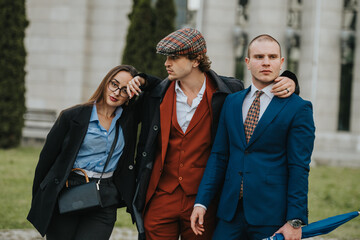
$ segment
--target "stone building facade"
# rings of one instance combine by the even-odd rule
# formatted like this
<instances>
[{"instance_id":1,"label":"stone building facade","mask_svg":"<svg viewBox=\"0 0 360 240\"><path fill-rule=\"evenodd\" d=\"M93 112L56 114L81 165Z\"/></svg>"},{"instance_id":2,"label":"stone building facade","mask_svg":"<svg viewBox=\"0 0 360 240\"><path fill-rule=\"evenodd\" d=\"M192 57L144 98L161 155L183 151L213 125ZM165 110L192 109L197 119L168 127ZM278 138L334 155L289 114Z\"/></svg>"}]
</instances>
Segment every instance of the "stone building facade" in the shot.
<instances>
[{"instance_id":1,"label":"stone building facade","mask_svg":"<svg viewBox=\"0 0 360 240\"><path fill-rule=\"evenodd\" d=\"M198 28L204 35L207 41L209 55L213 63L212 68L221 75L237 76L245 81L245 86L249 85L250 77L243 63L248 41L260 33L267 33L277 38L282 46L282 53L286 59L285 68L290 69L297 74L301 88L301 96L313 103L315 120L317 129L313 161L318 164L326 164L350 166L360 166L360 68L356 68L360 63L360 19L357 14L360 9L360 2L356 0L335 0L331 1L319 0L229 0L224 1L212 0L198 0L198 8L188 12L188 20L182 24L178 22L178 26L189 25ZM27 30L26 45L28 51L26 84L27 90L26 97L28 110L46 110L58 114L60 110L86 100L109 69L120 63L129 22L127 16L131 10L133 0L32 0L27 2L27 11L30 24ZM184 20L184 0L176 0Z\"/></svg>"}]
</instances>

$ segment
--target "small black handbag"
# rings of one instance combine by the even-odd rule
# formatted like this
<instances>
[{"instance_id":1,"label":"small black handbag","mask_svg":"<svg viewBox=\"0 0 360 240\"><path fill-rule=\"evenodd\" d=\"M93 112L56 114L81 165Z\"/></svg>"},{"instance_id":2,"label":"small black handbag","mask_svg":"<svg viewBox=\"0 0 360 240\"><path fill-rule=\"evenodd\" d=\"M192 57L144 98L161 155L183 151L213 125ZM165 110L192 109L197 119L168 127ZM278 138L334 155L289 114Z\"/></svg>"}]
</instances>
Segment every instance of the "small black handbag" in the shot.
<instances>
[{"instance_id":1,"label":"small black handbag","mask_svg":"<svg viewBox=\"0 0 360 240\"><path fill-rule=\"evenodd\" d=\"M74 187L68 186L68 180L66 183L66 188L60 193L58 201L59 208L59 212L62 214L70 212L80 211L82 210L100 207L102 207L102 205L99 190L99 182L90 182L86 173L83 169L75 168L71 171L81 171L85 175L86 183L81 185L75 186Z\"/></svg>"},{"instance_id":2,"label":"small black handbag","mask_svg":"<svg viewBox=\"0 0 360 240\"><path fill-rule=\"evenodd\" d=\"M117 141L118 135L118 124L116 124L116 134L108 156L106 161L101 175L98 181L94 182L89 182L89 179L86 173L83 169L77 168L72 169L72 171L81 171L85 176L86 183L71 187L66 180L66 187L60 192L58 200L59 210L60 214L75 212L97 208L101 208L102 204L100 194L100 182L107 165L112 155Z\"/></svg>"}]
</instances>

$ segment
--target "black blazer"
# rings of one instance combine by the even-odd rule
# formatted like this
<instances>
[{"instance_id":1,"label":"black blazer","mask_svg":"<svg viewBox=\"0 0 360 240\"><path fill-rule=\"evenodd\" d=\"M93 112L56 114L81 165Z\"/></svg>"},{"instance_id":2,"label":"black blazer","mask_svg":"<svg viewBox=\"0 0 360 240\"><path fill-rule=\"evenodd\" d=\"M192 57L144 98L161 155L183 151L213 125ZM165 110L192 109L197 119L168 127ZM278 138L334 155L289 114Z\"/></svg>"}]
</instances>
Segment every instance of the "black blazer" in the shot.
<instances>
[{"instance_id":1,"label":"black blazer","mask_svg":"<svg viewBox=\"0 0 360 240\"><path fill-rule=\"evenodd\" d=\"M33 184L31 208L27 218L42 235L45 235L54 211L57 206L58 195L64 186L72 168L79 150L87 131L92 109L92 105L77 105L77 106L64 110L60 115L52 128L48 134L43 148L40 154L39 161L36 168ZM131 100L129 106L125 106L122 114L118 121L123 131L125 145L113 176L114 182L124 201L119 207L127 206L127 210L133 217L132 204L135 186L136 173L136 168L134 160L134 155L137 137L138 122L140 122L142 97L139 97L135 100ZM162 80L153 78L147 81L146 86L141 88L145 91L152 88Z\"/></svg>"}]
</instances>

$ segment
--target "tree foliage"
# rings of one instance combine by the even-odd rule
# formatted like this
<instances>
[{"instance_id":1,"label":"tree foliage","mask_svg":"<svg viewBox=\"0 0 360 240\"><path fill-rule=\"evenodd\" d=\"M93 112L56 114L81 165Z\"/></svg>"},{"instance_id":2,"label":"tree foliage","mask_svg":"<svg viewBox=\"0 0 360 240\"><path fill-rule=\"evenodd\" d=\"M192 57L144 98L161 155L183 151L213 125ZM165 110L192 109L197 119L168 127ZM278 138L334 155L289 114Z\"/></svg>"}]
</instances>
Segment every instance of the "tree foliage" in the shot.
<instances>
[{"instance_id":1,"label":"tree foliage","mask_svg":"<svg viewBox=\"0 0 360 240\"><path fill-rule=\"evenodd\" d=\"M150 53L154 50L153 45L153 35L154 15L151 6L150 0L138 0L136 4L134 1L133 11L130 17L130 24L126 40L126 45L123 56L122 63L132 65L140 71L151 73L152 58Z\"/></svg>"},{"instance_id":2,"label":"tree foliage","mask_svg":"<svg viewBox=\"0 0 360 240\"><path fill-rule=\"evenodd\" d=\"M175 8L173 0L157 0L155 8L152 7L151 0L133 0L133 9L129 16L130 20L130 24L127 35L126 44L122 60L122 64L129 64L134 66L140 71L155 75L163 78L167 76L164 66L165 57L156 53L156 45L162 38L174 30Z\"/></svg>"},{"instance_id":3,"label":"tree foliage","mask_svg":"<svg viewBox=\"0 0 360 240\"><path fill-rule=\"evenodd\" d=\"M175 27L174 26L174 22L176 15L175 8L173 0L157 0L155 10L155 20L154 41L156 45L159 41L170 33L174 31ZM160 54L155 54L152 68L153 74L160 77L165 78L167 75L166 71L164 67L165 56Z\"/></svg>"},{"instance_id":4,"label":"tree foliage","mask_svg":"<svg viewBox=\"0 0 360 240\"><path fill-rule=\"evenodd\" d=\"M21 138L22 129L24 122L23 116L25 112L25 63L26 53L24 45L25 31L28 24L25 12L25 0L0 0L0 72L0 148L8 148L17 146L20 142Z\"/></svg>"}]
</instances>

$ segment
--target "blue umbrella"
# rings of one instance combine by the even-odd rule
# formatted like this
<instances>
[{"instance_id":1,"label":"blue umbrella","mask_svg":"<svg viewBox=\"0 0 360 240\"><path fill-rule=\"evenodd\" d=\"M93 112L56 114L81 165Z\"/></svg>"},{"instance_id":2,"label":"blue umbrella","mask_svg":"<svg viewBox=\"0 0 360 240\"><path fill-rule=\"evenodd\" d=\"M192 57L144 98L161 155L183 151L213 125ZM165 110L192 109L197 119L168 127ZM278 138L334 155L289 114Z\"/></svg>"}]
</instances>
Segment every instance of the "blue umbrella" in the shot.
<instances>
[{"instance_id":1,"label":"blue umbrella","mask_svg":"<svg viewBox=\"0 0 360 240\"><path fill-rule=\"evenodd\" d=\"M302 239L316 236L329 233L341 225L358 216L360 212L356 211L348 213L338 215L314 222L303 227L302 228ZM263 239L264 240L283 240L284 238L282 234L276 234L275 236Z\"/></svg>"}]
</instances>

